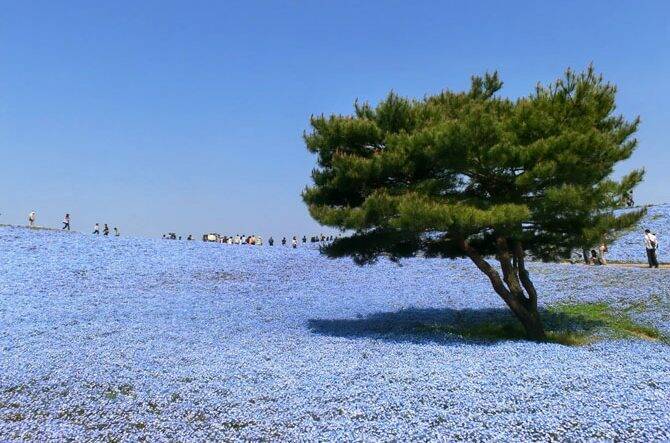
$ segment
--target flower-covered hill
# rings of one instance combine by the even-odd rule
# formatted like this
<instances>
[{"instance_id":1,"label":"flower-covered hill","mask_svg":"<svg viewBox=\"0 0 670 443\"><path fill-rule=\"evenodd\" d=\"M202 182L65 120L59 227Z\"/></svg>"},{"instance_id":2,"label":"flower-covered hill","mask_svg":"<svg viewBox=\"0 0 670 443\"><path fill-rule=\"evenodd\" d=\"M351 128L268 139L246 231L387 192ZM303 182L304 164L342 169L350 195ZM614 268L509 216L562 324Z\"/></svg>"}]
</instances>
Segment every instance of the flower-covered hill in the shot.
<instances>
[{"instance_id":1,"label":"flower-covered hill","mask_svg":"<svg viewBox=\"0 0 670 443\"><path fill-rule=\"evenodd\" d=\"M618 238L609 248L608 259L626 262L647 263L647 260L643 240L644 229L649 229L656 234L659 240L659 249L658 254L660 262L670 262L670 249L667 247L670 243L670 204L662 204L649 207L646 216L639 222L635 228L628 231Z\"/></svg>"},{"instance_id":2,"label":"flower-covered hill","mask_svg":"<svg viewBox=\"0 0 670 443\"><path fill-rule=\"evenodd\" d=\"M606 340L580 347L512 341L469 341L438 327L451 322L508 315L484 276L467 261L411 259L400 266L384 261L370 267L357 267L348 260L327 260L311 248L247 247L204 243L104 237L18 228L0 228L0 440L102 440L201 441L278 439L285 440L621 440L644 441L669 439L670 353L665 343L642 340ZM604 303L624 309L640 321L670 333L670 297L667 271L532 263L530 267L544 305L575 301Z\"/></svg>"}]
</instances>

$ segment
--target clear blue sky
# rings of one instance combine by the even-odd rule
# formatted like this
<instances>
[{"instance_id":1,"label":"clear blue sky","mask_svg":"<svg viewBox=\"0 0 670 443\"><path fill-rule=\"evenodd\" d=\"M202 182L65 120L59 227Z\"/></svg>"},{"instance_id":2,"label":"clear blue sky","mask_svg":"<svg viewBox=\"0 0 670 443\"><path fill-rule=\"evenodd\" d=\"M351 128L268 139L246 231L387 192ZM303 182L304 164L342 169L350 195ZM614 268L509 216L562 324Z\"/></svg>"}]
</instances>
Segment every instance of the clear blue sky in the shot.
<instances>
[{"instance_id":1,"label":"clear blue sky","mask_svg":"<svg viewBox=\"0 0 670 443\"><path fill-rule=\"evenodd\" d=\"M670 202L670 156L668 132L670 121L670 1L479 2L335 1L320 2L78 1L4 1L0 21L0 223L24 223L29 210L38 210L38 224L58 226L65 212L72 213L74 228L89 232L96 221L118 225L124 234L155 235L169 231L199 234L203 232L288 234L321 231L309 216L298 194L308 182L314 159L305 149L301 137L311 113L349 113L355 98L376 102L391 89L409 96L467 87L472 74L498 69L505 83L503 94L513 97L529 93L537 82L550 82L570 66L581 70L590 62L619 88L619 107L624 116L642 116L639 150L623 169L645 166L649 174L635 196L640 203Z\"/></svg>"}]
</instances>

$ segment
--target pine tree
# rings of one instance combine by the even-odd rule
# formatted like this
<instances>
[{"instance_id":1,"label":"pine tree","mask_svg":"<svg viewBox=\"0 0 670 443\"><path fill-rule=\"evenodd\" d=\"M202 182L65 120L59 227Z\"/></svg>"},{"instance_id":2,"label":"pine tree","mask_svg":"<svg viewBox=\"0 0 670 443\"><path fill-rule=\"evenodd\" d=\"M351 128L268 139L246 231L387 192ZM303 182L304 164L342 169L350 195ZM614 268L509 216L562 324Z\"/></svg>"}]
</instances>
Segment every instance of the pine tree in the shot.
<instances>
[{"instance_id":1,"label":"pine tree","mask_svg":"<svg viewBox=\"0 0 670 443\"><path fill-rule=\"evenodd\" d=\"M307 149L317 155L318 167L312 171L313 184L302 193L312 217L321 224L353 232L322 249L330 257L351 256L359 264L372 263L382 255L394 260L410 256L468 258L488 277L494 289L521 322L529 338L540 341L546 337L538 309L538 296L525 264L528 256L547 261L567 258L575 248L580 250L635 224L644 214L644 209L619 215L614 212L623 196L642 180L644 171L636 169L618 181L611 179L614 165L630 157L638 142L633 137L640 119L629 121L614 113L616 88L590 67L579 75L568 69L562 78L547 86L538 85L531 95L514 100L497 96L502 84L497 73L473 77L469 92L447 91L420 99L406 99L392 92L376 106L355 102L353 115L311 116L311 130L304 135Z\"/></svg>"}]
</instances>

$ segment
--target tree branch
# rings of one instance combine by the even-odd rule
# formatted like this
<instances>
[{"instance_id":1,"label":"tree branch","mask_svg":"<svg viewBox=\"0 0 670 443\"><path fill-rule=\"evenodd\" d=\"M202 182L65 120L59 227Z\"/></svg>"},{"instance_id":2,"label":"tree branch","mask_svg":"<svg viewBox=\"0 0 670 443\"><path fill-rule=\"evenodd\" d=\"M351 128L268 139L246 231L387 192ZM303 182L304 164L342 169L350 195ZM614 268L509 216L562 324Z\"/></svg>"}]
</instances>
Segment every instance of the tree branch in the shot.
<instances>
[{"instance_id":1,"label":"tree branch","mask_svg":"<svg viewBox=\"0 0 670 443\"><path fill-rule=\"evenodd\" d=\"M506 287L498 272L473 248L462 238L460 238L455 241L463 251L473 262L490 280L494 289L509 306L510 301L510 292Z\"/></svg>"},{"instance_id":2,"label":"tree branch","mask_svg":"<svg viewBox=\"0 0 670 443\"><path fill-rule=\"evenodd\" d=\"M518 271L519 277L528 295L528 300L531 306L535 309L537 308L537 293L533 283L530 279L529 274L525 267L525 252L520 241L514 241L514 253L518 266Z\"/></svg>"},{"instance_id":3,"label":"tree branch","mask_svg":"<svg viewBox=\"0 0 670 443\"><path fill-rule=\"evenodd\" d=\"M503 275L505 281L512 294L513 294L519 297L523 300L525 299L524 293L518 278L516 270L512 264L507 241L504 237L498 235L496 242L498 249L498 261L500 262Z\"/></svg>"}]
</instances>

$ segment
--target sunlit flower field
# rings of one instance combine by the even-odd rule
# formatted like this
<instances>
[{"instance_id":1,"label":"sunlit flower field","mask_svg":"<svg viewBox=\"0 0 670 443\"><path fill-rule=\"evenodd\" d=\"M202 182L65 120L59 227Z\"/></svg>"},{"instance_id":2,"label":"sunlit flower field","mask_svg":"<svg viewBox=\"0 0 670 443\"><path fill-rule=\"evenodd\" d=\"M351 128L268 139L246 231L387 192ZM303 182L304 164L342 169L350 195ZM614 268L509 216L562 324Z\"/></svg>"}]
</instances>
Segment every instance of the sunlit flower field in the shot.
<instances>
[{"instance_id":1,"label":"sunlit flower field","mask_svg":"<svg viewBox=\"0 0 670 443\"><path fill-rule=\"evenodd\" d=\"M670 261L670 205L665 204L649 207L647 214L640 222L636 228L625 233L613 243L609 249L608 259L630 262L647 263L646 253L642 241L644 233L644 229L648 229L657 235L659 242L659 259L662 263Z\"/></svg>"},{"instance_id":2,"label":"sunlit flower field","mask_svg":"<svg viewBox=\"0 0 670 443\"><path fill-rule=\"evenodd\" d=\"M252 247L129 238L104 238L81 234L0 227L0 440L134 440L165 441L240 440L522 440L670 440L670 346L658 341L607 338L585 346L466 339L430 325L508 315L484 276L465 260L411 259L396 265L383 260L374 266L358 267L348 260L328 260L312 248ZM670 274L665 270L531 263L530 268L544 306L565 302L604 302L630 313L636 320L670 334ZM612 256L623 258L644 253L638 233L635 242L611 246Z\"/></svg>"}]
</instances>

